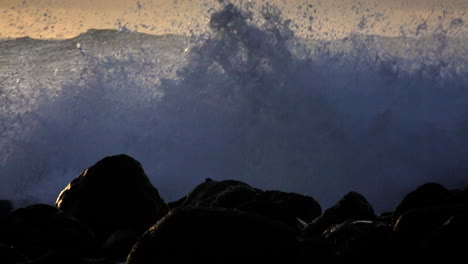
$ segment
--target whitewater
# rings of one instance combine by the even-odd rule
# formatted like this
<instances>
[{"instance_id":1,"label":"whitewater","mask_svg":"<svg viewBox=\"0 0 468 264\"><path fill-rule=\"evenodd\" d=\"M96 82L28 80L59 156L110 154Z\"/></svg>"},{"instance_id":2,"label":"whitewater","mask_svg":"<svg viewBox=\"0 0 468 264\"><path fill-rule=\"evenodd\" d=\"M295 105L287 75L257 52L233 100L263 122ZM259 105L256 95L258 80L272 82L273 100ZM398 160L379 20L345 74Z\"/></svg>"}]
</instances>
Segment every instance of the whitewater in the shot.
<instances>
[{"instance_id":1,"label":"whitewater","mask_svg":"<svg viewBox=\"0 0 468 264\"><path fill-rule=\"evenodd\" d=\"M451 23L422 36L389 37L358 34L335 40L310 39L296 36L290 21L283 19L280 10L270 5L263 6L257 13L226 3L223 8L212 13L207 33L190 36L168 35L156 36L122 30L91 30L75 38L66 40L38 40L27 38L0 40L0 199L12 199L17 206L40 202L52 204L61 190L84 169L106 156L125 153L140 161L149 177L167 202L180 198L206 178L241 180L255 187L302 193L312 196L326 208L351 190L362 193L380 211L393 210L402 195L426 182L439 182L450 188L468 187L468 35L459 33L467 27L463 19L454 17Z\"/></svg>"}]
</instances>

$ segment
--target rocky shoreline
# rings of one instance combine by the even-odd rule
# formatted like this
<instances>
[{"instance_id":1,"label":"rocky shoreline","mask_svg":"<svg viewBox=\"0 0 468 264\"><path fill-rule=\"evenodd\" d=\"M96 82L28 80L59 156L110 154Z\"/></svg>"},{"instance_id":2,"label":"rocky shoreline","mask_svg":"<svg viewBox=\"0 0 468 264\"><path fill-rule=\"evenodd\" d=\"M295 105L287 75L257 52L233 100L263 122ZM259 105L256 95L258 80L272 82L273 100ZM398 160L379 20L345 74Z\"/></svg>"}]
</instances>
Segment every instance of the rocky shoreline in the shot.
<instances>
[{"instance_id":1,"label":"rocky shoreline","mask_svg":"<svg viewBox=\"0 0 468 264\"><path fill-rule=\"evenodd\" d=\"M291 263L310 263L326 261L330 263L414 260L423 261L464 259L464 251L468 245L468 189L448 189L438 183L430 182L422 185L407 194L393 211L376 215L373 207L363 195L351 191L329 208L324 208L312 197L296 193L289 193L276 190L261 190L243 182L232 180L217 181L208 178L179 200L167 202L162 199L157 189L152 185L140 163L126 154L106 157L84 171L77 177L59 194L55 205L36 204L21 208L13 208L11 200L0 200L0 263L52 264L56 263L83 264L107 264L123 262L130 264L173 263L270 263L274 262Z\"/></svg>"}]
</instances>

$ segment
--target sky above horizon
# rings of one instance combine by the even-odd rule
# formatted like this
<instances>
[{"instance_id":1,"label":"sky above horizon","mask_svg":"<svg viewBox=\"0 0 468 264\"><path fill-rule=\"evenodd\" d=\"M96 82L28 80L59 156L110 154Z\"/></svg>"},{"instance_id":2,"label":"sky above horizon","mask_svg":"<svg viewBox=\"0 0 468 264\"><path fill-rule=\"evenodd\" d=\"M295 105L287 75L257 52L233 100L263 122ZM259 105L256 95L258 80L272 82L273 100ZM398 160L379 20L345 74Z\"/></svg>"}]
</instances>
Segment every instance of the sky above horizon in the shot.
<instances>
[{"instance_id":1,"label":"sky above horizon","mask_svg":"<svg viewBox=\"0 0 468 264\"><path fill-rule=\"evenodd\" d=\"M205 31L211 13L221 6L216 0L51 0L0 0L0 38L15 38L28 36L33 38L52 39L71 38L90 29L125 29L152 34L164 34L169 33L190 35ZM341 38L353 33L362 33L388 36L417 35L450 29L453 36L467 31L468 0L364 0L360 1L346 0L274 0L242 1L238 0L233 2L255 3L258 7L267 3L278 6L286 19L292 19L297 34L317 38Z\"/></svg>"}]
</instances>

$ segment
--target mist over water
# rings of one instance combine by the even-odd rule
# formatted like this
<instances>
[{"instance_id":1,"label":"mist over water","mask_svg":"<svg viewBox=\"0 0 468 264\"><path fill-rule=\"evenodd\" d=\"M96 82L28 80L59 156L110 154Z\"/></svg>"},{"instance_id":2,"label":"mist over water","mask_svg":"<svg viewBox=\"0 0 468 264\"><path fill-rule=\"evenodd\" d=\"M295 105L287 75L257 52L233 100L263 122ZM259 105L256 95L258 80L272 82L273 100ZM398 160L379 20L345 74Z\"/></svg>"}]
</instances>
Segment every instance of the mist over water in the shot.
<instances>
[{"instance_id":1,"label":"mist over water","mask_svg":"<svg viewBox=\"0 0 468 264\"><path fill-rule=\"evenodd\" d=\"M106 156L122 153L128 154L140 161L151 180L167 201L178 199L207 177L215 179L237 179L259 188L298 192L313 196L325 209L353 189L365 195L378 211L392 210L405 193L419 185L430 181L439 182L450 188L468 187L468 72L467 39L451 39L450 28L438 30L428 38L414 39L356 35L337 41L316 41L296 37L291 29L291 22L283 20L280 11L273 6L265 5L254 18L251 12L227 3L210 17L210 34L194 37L188 42L183 65L173 64L178 70L176 75L160 79L155 73L170 66L129 56L117 57L85 54L86 66L79 78L65 82L54 89L39 87L12 91L0 84L0 136L0 198L9 198L21 203L42 202L53 203L61 189L84 169ZM454 21L453 30L464 26L463 21Z\"/></svg>"}]
</instances>

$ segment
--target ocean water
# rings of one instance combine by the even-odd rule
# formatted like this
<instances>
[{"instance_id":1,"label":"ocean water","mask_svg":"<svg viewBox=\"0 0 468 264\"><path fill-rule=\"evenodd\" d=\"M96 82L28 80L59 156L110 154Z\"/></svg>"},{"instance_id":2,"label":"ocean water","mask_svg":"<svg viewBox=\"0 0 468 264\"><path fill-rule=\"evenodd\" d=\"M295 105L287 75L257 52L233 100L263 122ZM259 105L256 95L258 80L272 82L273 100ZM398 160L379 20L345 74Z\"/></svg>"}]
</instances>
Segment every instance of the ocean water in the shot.
<instances>
[{"instance_id":1,"label":"ocean water","mask_svg":"<svg viewBox=\"0 0 468 264\"><path fill-rule=\"evenodd\" d=\"M464 188L468 186L468 35L458 33L467 28L463 19L454 17L449 26L441 27L423 36L388 37L356 34L337 40L312 39L296 36L290 22L274 6L266 5L254 17L250 11L227 3L223 8L212 13L208 33L189 37L177 36L151 36L132 32L93 30L69 40L43 41L25 38L1 41L0 74L0 199L11 199L19 206L37 202L53 203L61 190L84 169L106 156L125 153L139 160L153 183L167 201L177 200L206 178L240 180L262 189L274 189L311 195L327 209L350 190L360 192L380 211L392 210L407 192L426 182L439 182L449 188Z\"/></svg>"}]
</instances>

